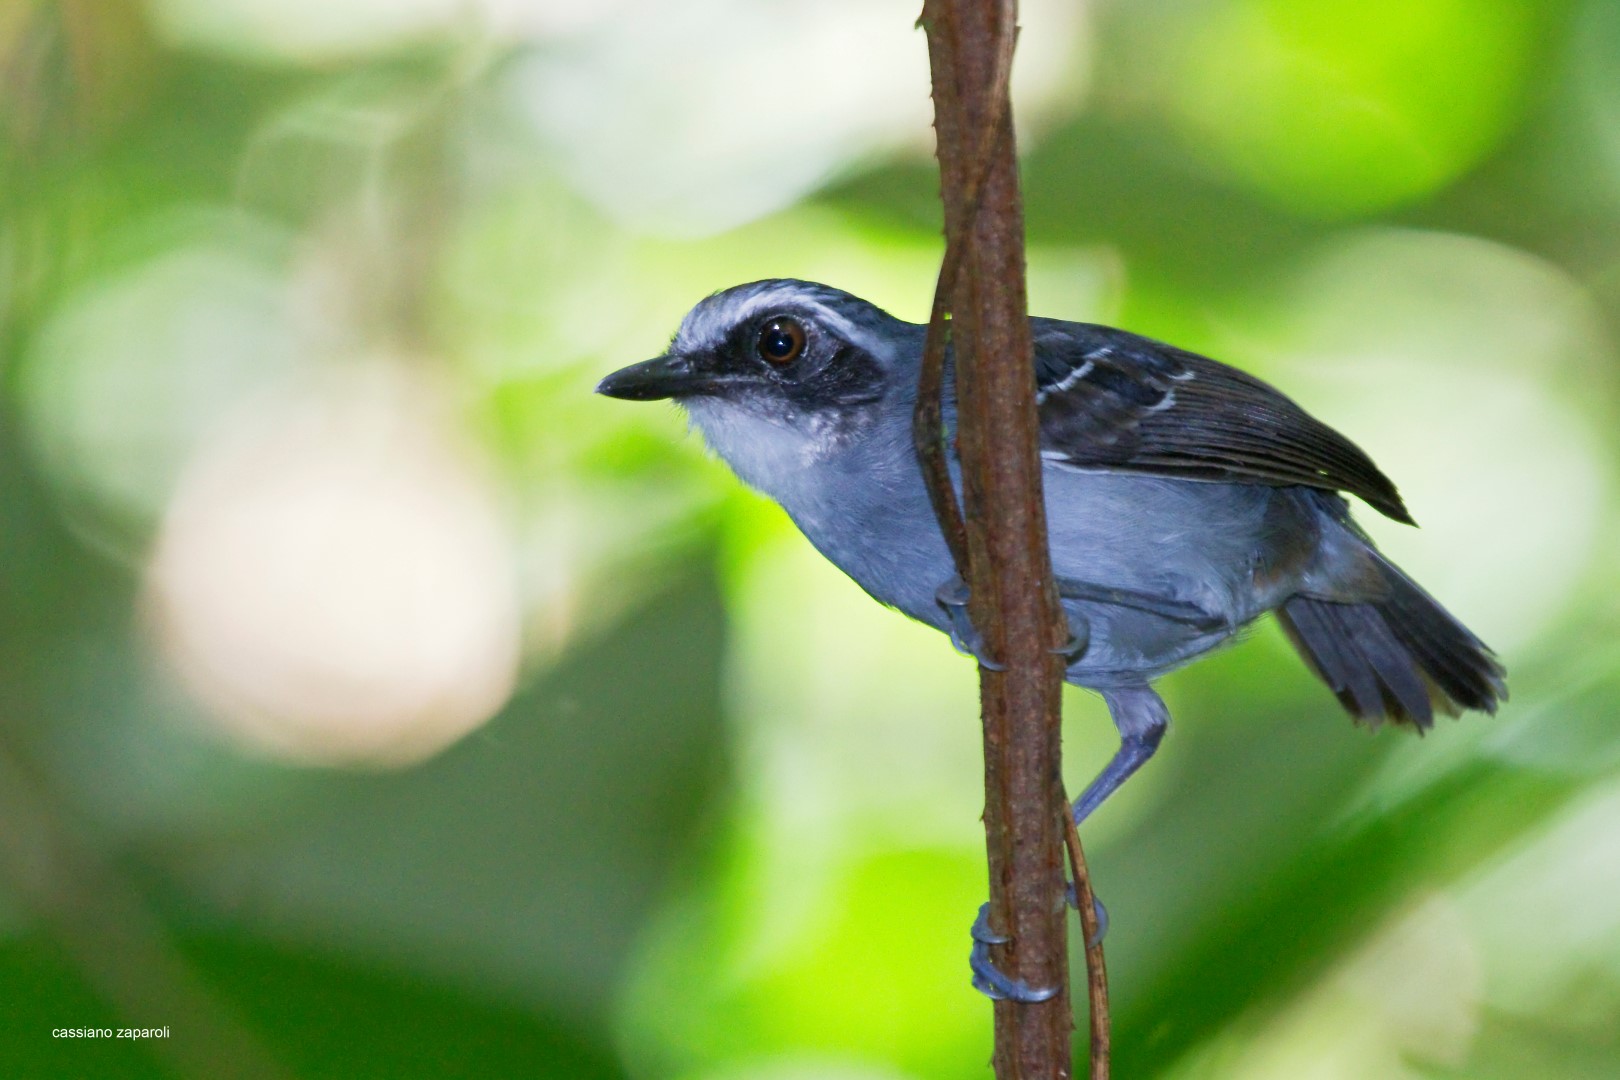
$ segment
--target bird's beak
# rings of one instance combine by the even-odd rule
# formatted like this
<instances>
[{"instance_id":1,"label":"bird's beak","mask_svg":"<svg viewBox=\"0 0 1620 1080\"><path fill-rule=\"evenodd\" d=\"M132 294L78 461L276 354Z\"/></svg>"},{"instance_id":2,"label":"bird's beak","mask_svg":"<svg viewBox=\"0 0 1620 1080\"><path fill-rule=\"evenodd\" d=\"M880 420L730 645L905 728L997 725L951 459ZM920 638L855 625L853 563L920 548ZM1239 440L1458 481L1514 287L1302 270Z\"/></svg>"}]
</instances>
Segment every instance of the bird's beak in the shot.
<instances>
[{"instance_id":1,"label":"bird's beak","mask_svg":"<svg viewBox=\"0 0 1620 1080\"><path fill-rule=\"evenodd\" d=\"M629 366L604 377L596 387L596 392L613 398L642 401L684 397L699 393L711 387L714 381L712 373L701 369L693 363L691 357L672 354Z\"/></svg>"}]
</instances>

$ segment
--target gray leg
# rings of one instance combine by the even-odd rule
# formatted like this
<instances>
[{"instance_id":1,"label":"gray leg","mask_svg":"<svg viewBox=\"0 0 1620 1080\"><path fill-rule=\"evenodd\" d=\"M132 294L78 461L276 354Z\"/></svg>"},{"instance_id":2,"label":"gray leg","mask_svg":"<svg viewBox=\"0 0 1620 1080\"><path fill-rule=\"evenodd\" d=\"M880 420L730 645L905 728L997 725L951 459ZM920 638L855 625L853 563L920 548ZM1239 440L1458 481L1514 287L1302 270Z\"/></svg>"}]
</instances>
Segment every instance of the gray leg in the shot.
<instances>
[{"instance_id":1,"label":"gray leg","mask_svg":"<svg viewBox=\"0 0 1620 1080\"><path fill-rule=\"evenodd\" d=\"M1103 691L1112 718L1121 736L1120 748L1101 773L1091 782L1072 807L1072 814L1077 827L1154 754L1168 727L1169 713L1161 698L1150 687ZM1108 928L1108 915L1100 900L1095 898L1098 928L1095 937L1088 946L1101 940ZM1075 890L1071 882L1068 898L1071 905L1076 905Z\"/></svg>"},{"instance_id":2,"label":"gray leg","mask_svg":"<svg viewBox=\"0 0 1620 1080\"><path fill-rule=\"evenodd\" d=\"M1058 576L1055 580L1060 598L1135 609L1208 630L1215 630L1228 626L1224 617L1209 612L1192 603L1131 589L1098 585ZM967 613L969 589L960 576L953 576L936 589L936 600L946 612L950 622L950 637L957 650L976 658L983 667L993 671L1005 670L1003 665L987 657L983 642ZM1071 638L1058 652L1073 663L1079 660L1089 646L1090 630L1088 621L1078 611L1067 611Z\"/></svg>"},{"instance_id":3,"label":"gray leg","mask_svg":"<svg viewBox=\"0 0 1620 1080\"><path fill-rule=\"evenodd\" d=\"M1089 785L1074 804L1073 815L1077 825L1089 816L1145 762L1152 756L1168 727L1169 713L1161 698L1148 686L1102 691L1121 739L1120 748L1105 768Z\"/></svg>"},{"instance_id":4,"label":"gray leg","mask_svg":"<svg viewBox=\"0 0 1620 1080\"><path fill-rule=\"evenodd\" d=\"M986 670L997 671L1005 670L1005 665L987 658L983 640L967 615L967 606L970 594L967 586L960 576L953 576L936 589L936 600L945 611L950 621L950 635L953 645L958 651L975 658ZM1078 612L1069 612L1068 617L1070 628L1070 640L1056 652L1067 658L1071 664L1081 657L1089 644L1089 623Z\"/></svg>"},{"instance_id":5,"label":"gray leg","mask_svg":"<svg viewBox=\"0 0 1620 1080\"><path fill-rule=\"evenodd\" d=\"M1209 612L1195 604L1135 590L1094 584L1059 576L1056 581L1060 597L1139 610L1209 630L1225 627L1228 623L1222 616Z\"/></svg>"},{"instance_id":6,"label":"gray leg","mask_svg":"<svg viewBox=\"0 0 1620 1080\"><path fill-rule=\"evenodd\" d=\"M1077 825L1087 817L1153 754L1168 727L1168 709L1153 689L1145 686L1102 692L1122 741L1120 749L1074 804L1072 812ZM1057 993L1057 988L1034 988L999 971L990 958L989 947L1009 940L989 928L987 903L981 908L970 932L974 942L970 955L973 987L994 1000L1045 1001ZM1106 588L1060 578L1058 582L1061 597L1134 608L1212 629L1226 625L1224 620L1188 603L1128 590ZM960 578L953 578L938 590L938 600L952 616L952 640L960 650L978 657L982 643L966 614L967 588ZM1077 613L1070 613L1071 640L1065 652L1073 660L1085 651L1089 636L1089 624ZM1107 932L1108 915L1100 901L1095 901L1098 920L1097 941ZM1073 885L1069 886L1069 903L1075 904Z\"/></svg>"}]
</instances>

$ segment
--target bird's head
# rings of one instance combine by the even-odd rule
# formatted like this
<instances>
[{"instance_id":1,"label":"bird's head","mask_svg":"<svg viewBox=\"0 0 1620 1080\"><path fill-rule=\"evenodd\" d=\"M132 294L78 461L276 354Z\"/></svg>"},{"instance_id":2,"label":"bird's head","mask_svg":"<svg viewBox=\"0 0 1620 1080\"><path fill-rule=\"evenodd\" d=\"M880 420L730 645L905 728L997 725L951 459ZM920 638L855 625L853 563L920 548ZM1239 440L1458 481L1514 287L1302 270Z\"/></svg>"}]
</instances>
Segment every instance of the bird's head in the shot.
<instances>
[{"instance_id":1,"label":"bird's head","mask_svg":"<svg viewBox=\"0 0 1620 1080\"><path fill-rule=\"evenodd\" d=\"M770 491L773 474L826 456L871 427L893 387L914 383L921 328L894 318L861 298L821 284L779 278L737 286L705 298L685 316L666 355L613 372L598 384L597 393L628 400L673 399L687 410L714 450L750 483Z\"/></svg>"},{"instance_id":2,"label":"bird's head","mask_svg":"<svg viewBox=\"0 0 1620 1080\"><path fill-rule=\"evenodd\" d=\"M789 279L774 279L736 286L705 298L685 316L666 355L615 372L599 382L597 393L628 400L672 399L687 405L700 398L719 399L744 409L819 411L863 404L881 396L913 328L858 297L824 285Z\"/></svg>"}]
</instances>

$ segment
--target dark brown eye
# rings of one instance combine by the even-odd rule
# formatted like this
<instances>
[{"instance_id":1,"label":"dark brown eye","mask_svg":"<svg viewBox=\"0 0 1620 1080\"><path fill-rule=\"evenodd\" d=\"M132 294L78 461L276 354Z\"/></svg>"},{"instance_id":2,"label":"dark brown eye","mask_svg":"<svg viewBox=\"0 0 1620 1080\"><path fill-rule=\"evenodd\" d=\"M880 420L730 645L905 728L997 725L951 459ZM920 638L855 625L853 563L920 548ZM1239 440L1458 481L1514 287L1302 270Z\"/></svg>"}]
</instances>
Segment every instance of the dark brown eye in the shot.
<instances>
[{"instance_id":1,"label":"dark brown eye","mask_svg":"<svg viewBox=\"0 0 1620 1080\"><path fill-rule=\"evenodd\" d=\"M798 358L803 351L806 343L805 331L798 321L790 317L778 316L767 321L762 326L756 348L761 358L776 366L786 366Z\"/></svg>"}]
</instances>

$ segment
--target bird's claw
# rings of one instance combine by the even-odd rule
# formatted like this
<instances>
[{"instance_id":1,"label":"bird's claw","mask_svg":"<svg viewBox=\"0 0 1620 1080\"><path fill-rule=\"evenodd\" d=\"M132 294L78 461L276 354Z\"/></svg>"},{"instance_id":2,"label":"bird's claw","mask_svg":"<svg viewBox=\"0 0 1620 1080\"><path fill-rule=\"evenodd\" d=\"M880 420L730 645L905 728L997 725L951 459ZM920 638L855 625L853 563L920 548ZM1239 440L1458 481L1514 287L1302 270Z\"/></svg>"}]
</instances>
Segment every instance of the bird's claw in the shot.
<instances>
[{"instance_id":1,"label":"bird's claw","mask_svg":"<svg viewBox=\"0 0 1620 1080\"><path fill-rule=\"evenodd\" d=\"M953 575L939 586L936 591L936 600L942 606L948 609L956 609L965 608L970 598L970 594L967 584L960 575Z\"/></svg>"},{"instance_id":2,"label":"bird's claw","mask_svg":"<svg viewBox=\"0 0 1620 1080\"><path fill-rule=\"evenodd\" d=\"M949 634L954 647L960 652L976 659L982 668L992 671L1005 671L1007 666L988 657L982 638L968 616L967 607L970 594L968 587L959 575L954 575L936 589L936 600L946 612L950 620Z\"/></svg>"},{"instance_id":3,"label":"bird's claw","mask_svg":"<svg viewBox=\"0 0 1620 1080\"><path fill-rule=\"evenodd\" d=\"M989 903L983 903L978 911L970 932L973 942L987 945L1005 944L1011 941L1010 936L1000 934L994 931L989 922L989 915L990 907Z\"/></svg>"},{"instance_id":4,"label":"bird's claw","mask_svg":"<svg viewBox=\"0 0 1620 1080\"><path fill-rule=\"evenodd\" d=\"M1096 931L1086 943L1086 948L1091 948L1100 943L1106 934L1109 926L1109 913L1100 898L1093 894L1092 898L1093 910L1097 927ZM1066 900L1069 906L1078 910L1079 906L1075 882L1068 882L1066 890Z\"/></svg>"},{"instance_id":5,"label":"bird's claw","mask_svg":"<svg viewBox=\"0 0 1620 1080\"><path fill-rule=\"evenodd\" d=\"M974 943L970 955L970 967L973 973L972 984L975 989L993 1000L1010 1000L1025 1003L1037 1003L1051 999L1058 994L1060 987L1033 988L1021 980L1009 977L996 968L989 955L990 945L1007 943L1011 938L994 932L989 923L989 904L985 903L980 909L970 932Z\"/></svg>"},{"instance_id":6,"label":"bird's claw","mask_svg":"<svg viewBox=\"0 0 1620 1080\"><path fill-rule=\"evenodd\" d=\"M1052 650L1054 654L1062 656L1072 663L1080 659L1089 647L1089 628L1082 619L1081 633L1076 633L1074 629L1074 620L1070 618L1070 633L1067 641L1064 645Z\"/></svg>"}]
</instances>

